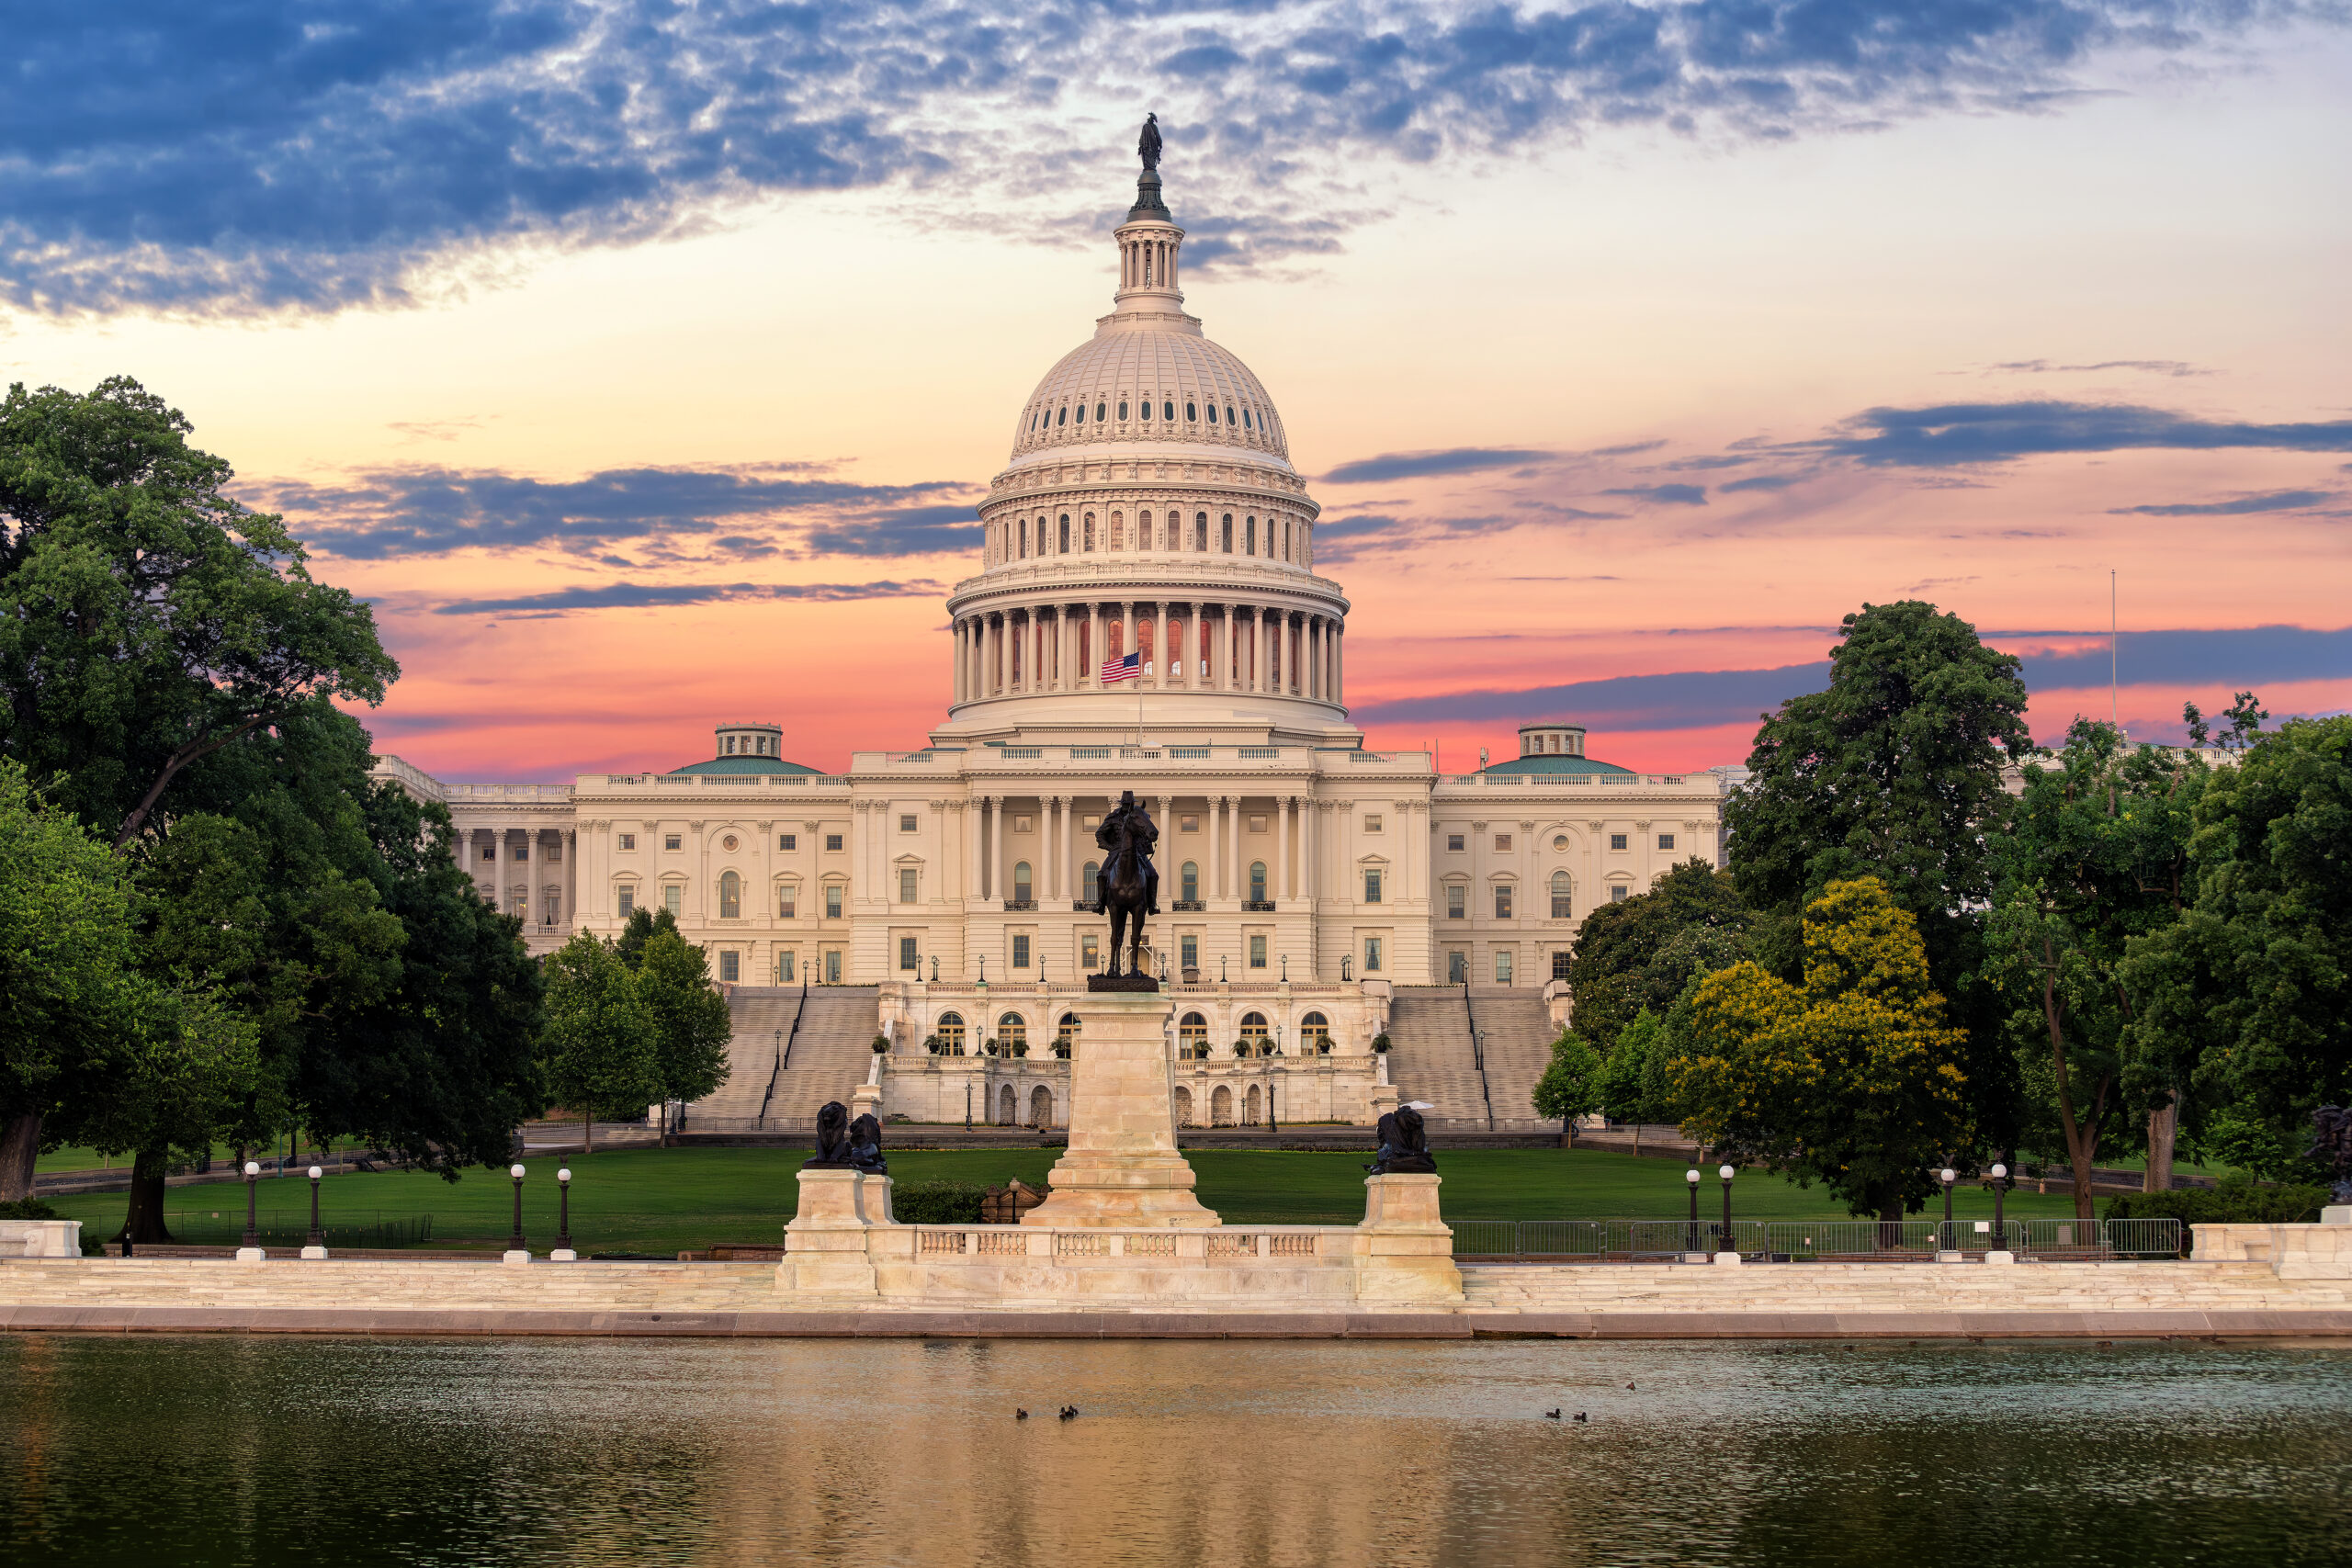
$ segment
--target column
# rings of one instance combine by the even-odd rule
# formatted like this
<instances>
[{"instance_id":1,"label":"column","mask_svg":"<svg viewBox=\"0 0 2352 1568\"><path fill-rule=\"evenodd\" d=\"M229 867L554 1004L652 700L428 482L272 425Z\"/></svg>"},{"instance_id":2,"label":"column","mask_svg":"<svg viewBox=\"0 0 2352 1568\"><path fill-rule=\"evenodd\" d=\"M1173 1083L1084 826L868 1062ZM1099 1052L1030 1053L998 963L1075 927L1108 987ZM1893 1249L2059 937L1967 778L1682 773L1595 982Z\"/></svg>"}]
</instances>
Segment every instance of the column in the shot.
<instances>
[{"instance_id":1,"label":"column","mask_svg":"<svg viewBox=\"0 0 2352 1568\"><path fill-rule=\"evenodd\" d=\"M1300 877L1302 887L1301 896L1312 912L1318 896L1319 853L1322 813L1320 803L1309 795L1302 799L1303 827L1301 840Z\"/></svg>"},{"instance_id":2,"label":"column","mask_svg":"<svg viewBox=\"0 0 2352 1568\"><path fill-rule=\"evenodd\" d=\"M1278 796L1276 800L1277 852L1274 870L1272 897L1284 899L1293 897L1289 863L1290 829L1292 800L1290 796Z\"/></svg>"},{"instance_id":3,"label":"column","mask_svg":"<svg viewBox=\"0 0 2352 1568\"><path fill-rule=\"evenodd\" d=\"M1313 699L1318 696L1317 684L1318 672L1317 660L1317 638L1319 618L1310 614L1303 619L1301 636L1303 657L1302 695Z\"/></svg>"},{"instance_id":4,"label":"column","mask_svg":"<svg viewBox=\"0 0 2352 1568\"><path fill-rule=\"evenodd\" d=\"M991 856L992 898L1001 901L1012 897L1010 875L1011 862L1008 835L1006 829L1005 796L992 795L990 802L995 826Z\"/></svg>"},{"instance_id":5,"label":"column","mask_svg":"<svg viewBox=\"0 0 2352 1568\"><path fill-rule=\"evenodd\" d=\"M1204 900L1221 896L1221 829L1222 799L1212 795L1207 798L1208 835L1208 863L1204 891Z\"/></svg>"},{"instance_id":6,"label":"column","mask_svg":"<svg viewBox=\"0 0 2352 1568\"><path fill-rule=\"evenodd\" d=\"M1238 613L1236 605L1228 604L1222 606L1223 656L1220 667L1216 672L1218 687L1222 690L1237 690Z\"/></svg>"},{"instance_id":7,"label":"column","mask_svg":"<svg viewBox=\"0 0 2352 1568\"><path fill-rule=\"evenodd\" d=\"M1069 642L1069 621L1065 605L1056 605L1054 615L1054 637L1056 655L1053 669L1053 683L1051 689L1057 692L1066 692L1070 689L1069 682L1072 667Z\"/></svg>"},{"instance_id":8,"label":"column","mask_svg":"<svg viewBox=\"0 0 2352 1568\"><path fill-rule=\"evenodd\" d=\"M1156 689L1167 690L1173 685L1173 663L1170 645L1170 604L1164 601L1157 604L1158 623L1155 637Z\"/></svg>"},{"instance_id":9,"label":"column","mask_svg":"<svg viewBox=\"0 0 2352 1568\"><path fill-rule=\"evenodd\" d=\"M1248 690L1262 694L1271 691L1267 671L1266 647L1266 624L1263 607L1252 606L1250 610L1251 663Z\"/></svg>"},{"instance_id":10,"label":"column","mask_svg":"<svg viewBox=\"0 0 2352 1568\"><path fill-rule=\"evenodd\" d=\"M1334 625L1333 636L1334 701L1345 705L1344 659L1344 622Z\"/></svg>"},{"instance_id":11,"label":"column","mask_svg":"<svg viewBox=\"0 0 2352 1568\"><path fill-rule=\"evenodd\" d=\"M953 647L955 650L955 668L953 681L952 701L960 704L964 699L965 672L963 664L965 643L963 622L958 618L953 628Z\"/></svg>"},{"instance_id":12,"label":"column","mask_svg":"<svg viewBox=\"0 0 2352 1568\"><path fill-rule=\"evenodd\" d=\"M1136 601L1123 601L1120 605L1122 626L1121 652L1123 657L1136 650Z\"/></svg>"},{"instance_id":13,"label":"column","mask_svg":"<svg viewBox=\"0 0 2352 1568\"><path fill-rule=\"evenodd\" d=\"M995 896L1001 891L996 875L997 844L1002 837L1001 796L984 796L982 807L981 833L981 872L977 889L983 900Z\"/></svg>"},{"instance_id":14,"label":"column","mask_svg":"<svg viewBox=\"0 0 2352 1568\"><path fill-rule=\"evenodd\" d=\"M1230 831L1227 836L1226 876L1229 896L1238 899L1246 897L1246 890L1242 883L1239 861L1239 841L1241 835L1240 815L1244 802L1241 796L1227 797Z\"/></svg>"},{"instance_id":15,"label":"column","mask_svg":"<svg viewBox=\"0 0 2352 1568\"><path fill-rule=\"evenodd\" d=\"M1087 689L1101 689L1100 670L1103 656L1102 604L1098 602L1089 604L1090 639L1086 667L1080 674Z\"/></svg>"},{"instance_id":16,"label":"column","mask_svg":"<svg viewBox=\"0 0 2352 1568\"><path fill-rule=\"evenodd\" d=\"M965 870L963 894L967 899L977 899L983 895L983 845L985 831L985 799L968 797L961 806Z\"/></svg>"}]
</instances>

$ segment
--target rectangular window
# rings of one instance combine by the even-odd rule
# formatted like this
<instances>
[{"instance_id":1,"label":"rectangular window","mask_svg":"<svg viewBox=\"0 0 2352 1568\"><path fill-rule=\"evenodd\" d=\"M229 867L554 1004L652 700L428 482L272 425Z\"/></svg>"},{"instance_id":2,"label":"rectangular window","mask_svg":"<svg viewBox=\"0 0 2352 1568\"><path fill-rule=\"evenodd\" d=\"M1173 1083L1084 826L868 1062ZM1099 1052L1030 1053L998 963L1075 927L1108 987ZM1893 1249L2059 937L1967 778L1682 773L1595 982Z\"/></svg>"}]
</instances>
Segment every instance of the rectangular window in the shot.
<instances>
[{"instance_id":1,"label":"rectangular window","mask_svg":"<svg viewBox=\"0 0 2352 1568\"><path fill-rule=\"evenodd\" d=\"M628 833L618 835L618 849L622 852L633 852L636 847L636 835Z\"/></svg>"},{"instance_id":2,"label":"rectangular window","mask_svg":"<svg viewBox=\"0 0 2352 1568\"><path fill-rule=\"evenodd\" d=\"M843 848L843 835L839 833L829 833L825 835L824 845L825 850L830 852L841 852Z\"/></svg>"},{"instance_id":3,"label":"rectangular window","mask_svg":"<svg viewBox=\"0 0 2352 1568\"><path fill-rule=\"evenodd\" d=\"M1657 850L1671 852L1675 847L1675 836L1670 833L1662 833L1657 836Z\"/></svg>"},{"instance_id":4,"label":"rectangular window","mask_svg":"<svg viewBox=\"0 0 2352 1568\"><path fill-rule=\"evenodd\" d=\"M1628 835L1622 833L1612 833L1610 837L1610 849L1613 852L1623 852L1628 850Z\"/></svg>"},{"instance_id":5,"label":"rectangular window","mask_svg":"<svg viewBox=\"0 0 2352 1568\"><path fill-rule=\"evenodd\" d=\"M1249 967L1252 969L1265 969L1268 965L1268 939L1262 935L1251 935L1249 939Z\"/></svg>"},{"instance_id":6,"label":"rectangular window","mask_svg":"<svg viewBox=\"0 0 2352 1568\"><path fill-rule=\"evenodd\" d=\"M529 845L527 841L514 844L510 859L516 863L526 863L529 859Z\"/></svg>"},{"instance_id":7,"label":"rectangular window","mask_svg":"<svg viewBox=\"0 0 2352 1568\"><path fill-rule=\"evenodd\" d=\"M1363 942L1364 971L1368 974L1382 971L1383 939L1376 937L1366 937Z\"/></svg>"},{"instance_id":8,"label":"rectangular window","mask_svg":"<svg viewBox=\"0 0 2352 1568\"><path fill-rule=\"evenodd\" d=\"M1629 888L1622 884L1610 887L1610 899L1613 904L1626 901L1629 897Z\"/></svg>"},{"instance_id":9,"label":"rectangular window","mask_svg":"<svg viewBox=\"0 0 2352 1568\"><path fill-rule=\"evenodd\" d=\"M1382 871L1375 868L1366 868L1364 872L1364 900L1367 904L1382 902Z\"/></svg>"},{"instance_id":10,"label":"rectangular window","mask_svg":"<svg viewBox=\"0 0 2352 1568\"><path fill-rule=\"evenodd\" d=\"M792 852L797 850L797 833L783 833L778 836L777 849L781 852Z\"/></svg>"},{"instance_id":11,"label":"rectangular window","mask_svg":"<svg viewBox=\"0 0 2352 1568\"><path fill-rule=\"evenodd\" d=\"M837 950L827 950L824 955L824 984L841 984L842 973L842 953Z\"/></svg>"},{"instance_id":12,"label":"rectangular window","mask_svg":"<svg viewBox=\"0 0 2352 1568\"><path fill-rule=\"evenodd\" d=\"M918 871L911 867L901 867L899 874L899 901L903 904L918 903L919 875Z\"/></svg>"},{"instance_id":13,"label":"rectangular window","mask_svg":"<svg viewBox=\"0 0 2352 1568\"><path fill-rule=\"evenodd\" d=\"M1180 939L1180 963L1184 969L1196 969L1199 965L1199 940L1197 935L1188 934Z\"/></svg>"},{"instance_id":14,"label":"rectangular window","mask_svg":"<svg viewBox=\"0 0 2352 1568\"><path fill-rule=\"evenodd\" d=\"M1015 816L1013 818L1012 830L1017 833L1026 834L1033 830L1033 819L1027 816Z\"/></svg>"},{"instance_id":15,"label":"rectangular window","mask_svg":"<svg viewBox=\"0 0 2352 1568\"><path fill-rule=\"evenodd\" d=\"M920 961L917 937L903 934L899 940L899 968L902 971L920 972Z\"/></svg>"},{"instance_id":16,"label":"rectangular window","mask_svg":"<svg viewBox=\"0 0 2352 1568\"><path fill-rule=\"evenodd\" d=\"M480 849L479 860L484 863L494 863L497 857L495 845L490 844L482 844Z\"/></svg>"},{"instance_id":17,"label":"rectangular window","mask_svg":"<svg viewBox=\"0 0 2352 1568\"><path fill-rule=\"evenodd\" d=\"M1083 969L1091 972L1100 969L1100 939L1097 933L1088 932L1081 935L1080 962Z\"/></svg>"},{"instance_id":18,"label":"rectangular window","mask_svg":"<svg viewBox=\"0 0 2352 1568\"><path fill-rule=\"evenodd\" d=\"M1494 849L1498 852L1510 852L1512 847L1512 836L1506 833L1497 833L1494 840Z\"/></svg>"},{"instance_id":19,"label":"rectangular window","mask_svg":"<svg viewBox=\"0 0 2352 1568\"><path fill-rule=\"evenodd\" d=\"M1466 885L1453 884L1446 887L1446 914L1449 919L1466 919Z\"/></svg>"},{"instance_id":20,"label":"rectangular window","mask_svg":"<svg viewBox=\"0 0 2352 1568\"><path fill-rule=\"evenodd\" d=\"M918 817L913 814L901 814L899 818L899 830L903 833L913 833L918 831Z\"/></svg>"},{"instance_id":21,"label":"rectangular window","mask_svg":"<svg viewBox=\"0 0 2352 1568\"><path fill-rule=\"evenodd\" d=\"M738 952L731 950L720 952L718 978L723 983L738 983L741 976L741 957Z\"/></svg>"},{"instance_id":22,"label":"rectangular window","mask_svg":"<svg viewBox=\"0 0 2352 1568\"><path fill-rule=\"evenodd\" d=\"M837 919L842 918L843 888L839 883L826 886L824 892L824 915L826 919Z\"/></svg>"},{"instance_id":23,"label":"rectangular window","mask_svg":"<svg viewBox=\"0 0 2352 1568\"><path fill-rule=\"evenodd\" d=\"M1468 954L1464 952L1457 950L1448 952L1448 984L1466 984L1468 976Z\"/></svg>"},{"instance_id":24,"label":"rectangular window","mask_svg":"<svg viewBox=\"0 0 2352 1568\"><path fill-rule=\"evenodd\" d=\"M1571 953L1566 951L1554 951L1551 955L1551 977L1556 980L1566 980L1570 974Z\"/></svg>"},{"instance_id":25,"label":"rectangular window","mask_svg":"<svg viewBox=\"0 0 2352 1568\"><path fill-rule=\"evenodd\" d=\"M662 888L663 908L675 919L683 913L683 886L670 883Z\"/></svg>"},{"instance_id":26,"label":"rectangular window","mask_svg":"<svg viewBox=\"0 0 2352 1568\"><path fill-rule=\"evenodd\" d=\"M1497 884L1494 889L1494 908L1496 919L1509 919L1512 918L1512 903L1513 886L1510 884Z\"/></svg>"},{"instance_id":27,"label":"rectangular window","mask_svg":"<svg viewBox=\"0 0 2352 1568\"><path fill-rule=\"evenodd\" d=\"M777 890L777 912L780 919L792 919L797 917L797 885L781 885Z\"/></svg>"},{"instance_id":28,"label":"rectangular window","mask_svg":"<svg viewBox=\"0 0 2352 1568\"><path fill-rule=\"evenodd\" d=\"M1463 852L1465 849L1465 835L1456 833L1447 835L1447 850L1451 852Z\"/></svg>"},{"instance_id":29,"label":"rectangular window","mask_svg":"<svg viewBox=\"0 0 2352 1568\"><path fill-rule=\"evenodd\" d=\"M1366 815L1363 818L1363 831L1368 834L1376 834L1382 831L1383 818L1378 815Z\"/></svg>"},{"instance_id":30,"label":"rectangular window","mask_svg":"<svg viewBox=\"0 0 2352 1568\"><path fill-rule=\"evenodd\" d=\"M1180 818L1180 831L1190 833L1199 831L1199 818L1195 815L1187 815Z\"/></svg>"},{"instance_id":31,"label":"rectangular window","mask_svg":"<svg viewBox=\"0 0 2352 1568\"><path fill-rule=\"evenodd\" d=\"M787 950L778 953L776 961L777 968L777 984L782 985L797 984L796 968L796 953Z\"/></svg>"},{"instance_id":32,"label":"rectangular window","mask_svg":"<svg viewBox=\"0 0 2352 1568\"><path fill-rule=\"evenodd\" d=\"M619 918L626 920L633 915L635 908L635 887L630 885L622 885L616 890L616 908Z\"/></svg>"},{"instance_id":33,"label":"rectangular window","mask_svg":"<svg viewBox=\"0 0 2352 1568\"><path fill-rule=\"evenodd\" d=\"M1513 954L1509 951L1498 951L1495 954L1495 980L1498 985L1510 985L1513 983Z\"/></svg>"},{"instance_id":34,"label":"rectangular window","mask_svg":"<svg viewBox=\"0 0 2352 1568\"><path fill-rule=\"evenodd\" d=\"M1248 830L1252 833L1265 833L1267 819L1263 815L1252 815L1248 819Z\"/></svg>"},{"instance_id":35,"label":"rectangular window","mask_svg":"<svg viewBox=\"0 0 2352 1568\"><path fill-rule=\"evenodd\" d=\"M664 836L663 844L664 851L673 852L681 851L682 847L682 836L677 834L669 834Z\"/></svg>"},{"instance_id":36,"label":"rectangular window","mask_svg":"<svg viewBox=\"0 0 2352 1568\"><path fill-rule=\"evenodd\" d=\"M1030 936L1026 934L1014 934L1012 939L1012 966L1016 969L1026 969L1030 967Z\"/></svg>"},{"instance_id":37,"label":"rectangular window","mask_svg":"<svg viewBox=\"0 0 2352 1568\"><path fill-rule=\"evenodd\" d=\"M560 840L550 841L545 848L543 862L549 863L560 863L562 858L562 847Z\"/></svg>"}]
</instances>

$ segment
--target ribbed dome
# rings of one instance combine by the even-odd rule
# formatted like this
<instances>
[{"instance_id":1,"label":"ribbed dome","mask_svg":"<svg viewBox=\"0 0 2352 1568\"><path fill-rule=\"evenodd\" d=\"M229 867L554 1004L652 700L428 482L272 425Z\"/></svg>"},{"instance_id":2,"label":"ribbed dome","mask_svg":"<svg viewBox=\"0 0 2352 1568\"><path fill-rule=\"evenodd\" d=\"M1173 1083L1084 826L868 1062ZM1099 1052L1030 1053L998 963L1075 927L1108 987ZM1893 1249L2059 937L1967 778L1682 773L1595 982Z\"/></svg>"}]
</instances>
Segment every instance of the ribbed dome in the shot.
<instances>
[{"instance_id":1,"label":"ribbed dome","mask_svg":"<svg viewBox=\"0 0 2352 1568\"><path fill-rule=\"evenodd\" d=\"M1147 443L1163 446L1172 443L1249 449L1287 461L1287 449L1280 420L1261 382L1233 353L1198 334L1171 324L1139 324L1114 318L1090 341L1064 356L1043 378L1020 414L1012 457L1014 461L1046 448Z\"/></svg>"}]
</instances>

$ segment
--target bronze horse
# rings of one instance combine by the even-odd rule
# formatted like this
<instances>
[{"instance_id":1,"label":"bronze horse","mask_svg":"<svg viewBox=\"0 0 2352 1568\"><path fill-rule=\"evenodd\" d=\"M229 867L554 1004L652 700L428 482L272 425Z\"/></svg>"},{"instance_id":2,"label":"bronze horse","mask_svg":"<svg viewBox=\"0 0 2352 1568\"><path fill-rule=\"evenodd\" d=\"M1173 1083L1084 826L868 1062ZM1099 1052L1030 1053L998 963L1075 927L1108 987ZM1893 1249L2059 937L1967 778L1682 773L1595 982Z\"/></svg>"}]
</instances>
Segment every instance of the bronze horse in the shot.
<instances>
[{"instance_id":1,"label":"bronze horse","mask_svg":"<svg viewBox=\"0 0 2352 1568\"><path fill-rule=\"evenodd\" d=\"M1112 939L1105 974L1109 977L1121 976L1121 949L1127 951L1126 974L1141 973L1140 953L1146 916L1158 914L1157 898L1159 877L1150 857L1159 831L1129 789L1095 830L1098 847L1107 852L1097 876L1097 897L1102 910L1111 917Z\"/></svg>"}]
</instances>

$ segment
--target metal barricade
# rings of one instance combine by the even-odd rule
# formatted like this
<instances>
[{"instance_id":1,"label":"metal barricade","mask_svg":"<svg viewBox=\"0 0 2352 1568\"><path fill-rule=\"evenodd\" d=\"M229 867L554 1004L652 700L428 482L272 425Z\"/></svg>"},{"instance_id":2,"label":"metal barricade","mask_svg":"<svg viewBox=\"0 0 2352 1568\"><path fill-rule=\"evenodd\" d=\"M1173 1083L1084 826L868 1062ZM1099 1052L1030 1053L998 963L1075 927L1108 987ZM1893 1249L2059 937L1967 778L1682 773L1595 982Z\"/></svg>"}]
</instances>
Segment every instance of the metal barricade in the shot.
<instances>
[{"instance_id":1,"label":"metal barricade","mask_svg":"<svg viewBox=\"0 0 2352 1568\"><path fill-rule=\"evenodd\" d=\"M2036 1218L2019 1222L2023 1234L2019 1255L2038 1259L2091 1260L2112 1256L2100 1222L2096 1220Z\"/></svg>"},{"instance_id":2,"label":"metal barricade","mask_svg":"<svg viewBox=\"0 0 2352 1568\"><path fill-rule=\"evenodd\" d=\"M2152 1217L2148 1218L2111 1219L2102 1222L2102 1231L2111 1256L2120 1258L2155 1259L2178 1258L2184 1255L2183 1227L2177 1218Z\"/></svg>"},{"instance_id":3,"label":"metal barricade","mask_svg":"<svg viewBox=\"0 0 2352 1568\"><path fill-rule=\"evenodd\" d=\"M1891 1222L1851 1219L1770 1223L1772 1256L1796 1261L1834 1260L1898 1261L1931 1259L1942 1247L1938 1222L1910 1220Z\"/></svg>"},{"instance_id":4,"label":"metal barricade","mask_svg":"<svg viewBox=\"0 0 2352 1568\"><path fill-rule=\"evenodd\" d=\"M1518 1223L1510 1221L1469 1220L1454 1219L1448 1222L1453 1233L1453 1252L1455 1257L1516 1257Z\"/></svg>"},{"instance_id":5,"label":"metal barricade","mask_svg":"<svg viewBox=\"0 0 2352 1568\"><path fill-rule=\"evenodd\" d=\"M1521 1257L1598 1261L1604 1256L1605 1226L1599 1221L1522 1221L1517 1224L1517 1253Z\"/></svg>"}]
</instances>

